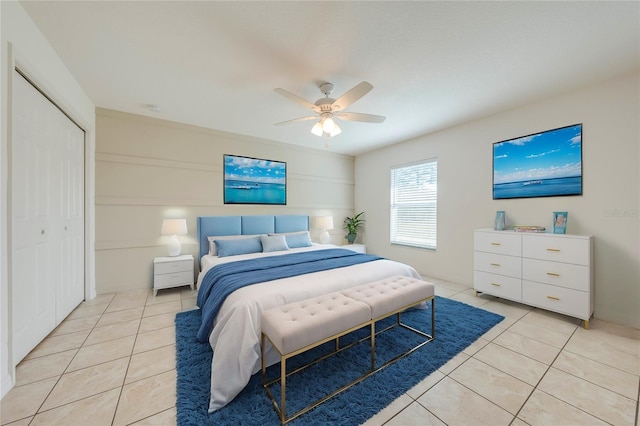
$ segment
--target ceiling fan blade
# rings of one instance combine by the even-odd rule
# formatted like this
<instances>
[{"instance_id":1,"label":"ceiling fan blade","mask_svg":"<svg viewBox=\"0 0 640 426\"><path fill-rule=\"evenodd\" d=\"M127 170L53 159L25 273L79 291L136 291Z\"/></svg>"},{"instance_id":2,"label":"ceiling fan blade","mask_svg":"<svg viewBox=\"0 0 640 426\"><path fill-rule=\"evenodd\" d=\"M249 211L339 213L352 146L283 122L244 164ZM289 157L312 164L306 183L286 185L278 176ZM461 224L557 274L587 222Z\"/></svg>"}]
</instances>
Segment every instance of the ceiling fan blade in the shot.
<instances>
[{"instance_id":1,"label":"ceiling fan blade","mask_svg":"<svg viewBox=\"0 0 640 426\"><path fill-rule=\"evenodd\" d=\"M303 117L299 118L276 123L273 125L281 125L290 124L296 122L306 121L310 120L319 119L319 117L317 116L306 116L308 117Z\"/></svg>"},{"instance_id":2,"label":"ceiling fan blade","mask_svg":"<svg viewBox=\"0 0 640 426\"><path fill-rule=\"evenodd\" d=\"M374 88L369 82L363 81L351 89L336 100L332 105L332 109L335 111L340 111L346 108L361 98Z\"/></svg>"},{"instance_id":3,"label":"ceiling fan blade","mask_svg":"<svg viewBox=\"0 0 640 426\"><path fill-rule=\"evenodd\" d=\"M301 105L314 111L319 112L320 108L308 101L284 89L280 88L276 88L275 91L283 96L288 98Z\"/></svg>"},{"instance_id":4,"label":"ceiling fan blade","mask_svg":"<svg viewBox=\"0 0 640 426\"><path fill-rule=\"evenodd\" d=\"M341 112L335 115L337 118L348 121L366 122L371 123L382 123L386 117L382 116L369 114L348 112Z\"/></svg>"}]
</instances>

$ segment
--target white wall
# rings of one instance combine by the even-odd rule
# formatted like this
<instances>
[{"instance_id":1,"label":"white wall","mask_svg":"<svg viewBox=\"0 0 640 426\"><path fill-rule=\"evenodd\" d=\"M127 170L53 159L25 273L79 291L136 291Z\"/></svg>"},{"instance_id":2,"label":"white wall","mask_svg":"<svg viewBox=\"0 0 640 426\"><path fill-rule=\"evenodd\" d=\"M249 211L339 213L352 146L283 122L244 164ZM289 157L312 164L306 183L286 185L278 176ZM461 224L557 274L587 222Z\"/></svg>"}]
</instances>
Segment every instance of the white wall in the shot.
<instances>
[{"instance_id":1,"label":"white wall","mask_svg":"<svg viewBox=\"0 0 640 426\"><path fill-rule=\"evenodd\" d=\"M8 166L8 150L10 146L10 138L11 102L10 93L12 69L17 66L86 131L86 196L85 213L87 234L86 253L86 294L88 298L95 296L93 241L93 174L93 160L95 141L95 107L19 3L12 1L1 1L0 5L1 57L1 99L2 121L0 139L0 195L1 199L0 222L1 245L0 250L0 281L1 363L0 395L4 396L13 384L13 366L10 358L11 350L11 308L9 301L11 294L11 285L8 270L10 264L9 243L9 233L10 207L8 207L8 189L10 185Z\"/></svg>"},{"instance_id":2,"label":"white wall","mask_svg":"<svg viewBox=\"0 0 640 426\"><path fill-rule=\"evenodd\" d=\"M166 241L159 235L163 218L187 218L188 235L181 237L183 254L190 253L197 257L196 230L196 217L209 215L262 214L284 214L333 215L336 229L330 231L332 243L344 243L344 232L341 228L342 219L353 214L354 186L354 158L325 151L306 149L276 142L104 109L97 109L96 180L96 276L98 293L102 293L152 287L152 263L154 256L167 256ZM223 153L287 162L287 206L239 205L223 205Z\"/></svg>"},{"instance_id":3,"label":"white wall","mask_svg":"<svg viewBox=\"0 0 640 426\"><path fill-rule=\"evenodd\" d=\"M366 210L367 228L364 236L369 251L411 264L422 274L472 285L473 275L473 230L492 226L496 210L506 210L507 224L530 224L551 226L552 211L569 211L567 233L595 235L595 317L640 328L640 171L640 74L634 73L483 119L459 125L442 131L356 157L356 210ZM492 143L576 123L583 123L583 196L507 200L492 200ZM434 157L438 159L438 250L432 251L389 245L389 170L391 166Z\"/></svg>"}]
</instances>

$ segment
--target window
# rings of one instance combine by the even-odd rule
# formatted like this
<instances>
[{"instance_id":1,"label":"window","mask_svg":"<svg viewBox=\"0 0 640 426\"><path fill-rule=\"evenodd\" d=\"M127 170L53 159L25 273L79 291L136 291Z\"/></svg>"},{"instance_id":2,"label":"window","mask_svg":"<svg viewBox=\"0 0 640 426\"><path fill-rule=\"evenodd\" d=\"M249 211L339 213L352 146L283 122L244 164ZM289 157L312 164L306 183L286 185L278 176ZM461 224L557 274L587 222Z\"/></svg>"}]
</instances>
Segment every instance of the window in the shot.
<instances>
[{"instance_id":1,"label":"window","mask_svg":"<svg viewBox=\"0 0 640 426\"><path fill-rule=\"evenodd\" d=\"M396 167L391 170L391 243L431 249L436 249L437 219L437 160L433 159L414 164Z\"/></svg>"}]
</instances>

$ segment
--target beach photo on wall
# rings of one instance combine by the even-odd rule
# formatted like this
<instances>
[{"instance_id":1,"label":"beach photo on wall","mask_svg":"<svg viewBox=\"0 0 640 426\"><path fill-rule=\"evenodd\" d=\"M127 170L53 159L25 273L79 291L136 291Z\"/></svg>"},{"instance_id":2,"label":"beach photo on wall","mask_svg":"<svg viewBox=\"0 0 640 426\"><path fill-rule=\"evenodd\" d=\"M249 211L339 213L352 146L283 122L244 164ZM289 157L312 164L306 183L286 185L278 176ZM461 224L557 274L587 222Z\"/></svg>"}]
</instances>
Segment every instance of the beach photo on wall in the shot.
<instances>
[{"instance_id":1,"label":"beach photo on wall","mask_svg":"<svg viewBox=\"0 0 640 426\"><path fill-rule=\"evenodd\" d=\"M284 162L224 154L224 204L261 204L286 205L286 163Z\"/></svg>"},{"instance_id":2,"label":"beach photo on wall","mask_svg":"<svg viewBox=\"0 0 640 426\"><path fill-rule=\"evenodd\" d=\"M499 142L493 144L493 199L563 196L582 195L582 123Z\"/></svg>"}]
</instances>

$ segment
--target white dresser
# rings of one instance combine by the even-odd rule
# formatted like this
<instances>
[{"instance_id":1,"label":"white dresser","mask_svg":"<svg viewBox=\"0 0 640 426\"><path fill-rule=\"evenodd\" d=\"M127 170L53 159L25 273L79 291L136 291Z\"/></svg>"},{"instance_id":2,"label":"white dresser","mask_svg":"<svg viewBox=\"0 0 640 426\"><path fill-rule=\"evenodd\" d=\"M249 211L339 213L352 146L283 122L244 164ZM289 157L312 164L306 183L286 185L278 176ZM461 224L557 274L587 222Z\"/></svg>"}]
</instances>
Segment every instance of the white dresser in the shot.
<instances>
[{"instance_id":1,"label":"white dresser","mask_svg":"<svg viewBox=\"0 0 640 426\"><path fill-rule=\"evenodd\" d=\"M154 260L154 297L159 289L163 289L187 285L194 289L194 258L191 254L172 257L156 257Z\"/></svg>"},{"instance_id":2,"label":"white dresser","mask_svg":"<svg viewBox=\"0 0 640 426\"><path fill-rule=\"evenodd\" d=\"M586 329L594 308L593 253L593 237L589 236L537 233L522 233L511 231L496 231L488 229L474 231L474 287L476 291L519 302L582 319Z\"/></svg>"}]
</instances>

